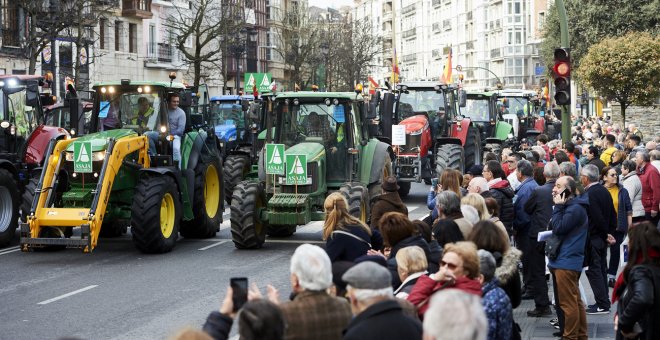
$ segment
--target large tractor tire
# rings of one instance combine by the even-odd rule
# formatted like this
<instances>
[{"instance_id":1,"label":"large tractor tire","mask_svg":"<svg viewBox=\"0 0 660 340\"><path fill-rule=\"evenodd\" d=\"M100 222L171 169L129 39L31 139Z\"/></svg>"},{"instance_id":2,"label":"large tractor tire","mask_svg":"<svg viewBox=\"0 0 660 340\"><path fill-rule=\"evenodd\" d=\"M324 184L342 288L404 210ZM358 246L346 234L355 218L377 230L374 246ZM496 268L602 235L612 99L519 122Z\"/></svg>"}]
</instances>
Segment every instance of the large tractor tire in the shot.
<instances>
[{"instance_id":1,"label":"large tractor tire","mask_svg":"<svg viewBox=\"0 0 660 340\"><path fill-rule=\"evenodd\" d=\"M14 237L17 226L19 214L19 187L17 182L13 175L8 171L4 169L0 169L0 247L10 243Z\"/></svg>"},{"instance_id":2,"label":"large tractor tire","mask_svg":"<svg viewBox=\"0 0 660 340\"><path fill-rule=\"evenodd\" d=\"M398 193L401 198L403 198L407 197L410 191L412 182L399 182L397 183L399 187Z\"/></svg>"},{"instance_id":3,"label":"large tractor tire","mask_svg":"<svg viewBox=\"0 0 660 340\"><path fill-rule=\"evenodd\" d=\"M384 179L389 176L392 176L393 172L392 165L392 160L388 154L384 155L383 167L380 172L381 174L379 180L375 182L368 185L369 199L369 207L371 208L377 199L382 193L382 183L384 183Z\"/></svg>"},{"instance_id":4,"label":"large tractor tire","mask_svg":"<svg viewBox=\"0 0 660 340\"><path fill-rule=\"evenodd\" d=\"M369 210L370 210L367 194L367 191L365 187L359 183L345 183L340 187L340 191L348 201L348 206L349 214L357 218L366 224L370 216Z\"/></svg>"},{"instance_id":5,"label":"large tractor tire","mask_svg":"<svg viewBox=\"0 0 660 340\"><path fill-rule=\"evenodd\" d=\"M454 169L460 171L462 175L465 171L465 164L464 160L463 147L459 145L453 144L445 144L440 146L437 150L436 155L436 172L438 177L440 177L444 170L449 168Z\"/></svg>"},{"instance_id":6,"label":"large tractor tire","mask_svg":"<svg viewBox=\"0 0 660 340\"><path fill-rule=\"evenodd\" d=\"M260 220L260 212L267 207L266 197L263 189L260 184L248 181L244 181L235 186L233 195L230 214L232 239L237 249L254 249L261 248L265 241L266 231L268 228L268 222Z\"/></svg>"},{"instance_id":7,"label":"large tractor tire","mask_svg":"<svg viewBox=\"0 0 660 340\"><path fill-rule=\"evenodd\" d=\"M145 253L165 253L172 250L178 237L179 226L182 215L182 210L176 183L171 177L165 175L161 176L142 176L136 187L131 212L131 228L134 245L141 251Z\"/></svg>"},{"instance_id":8,"label":"large tractor tire","mask_svg":"<svg viewBox=\"0 0 660 340\"><path fill-rule=\"evenodd\" d=\"M192 205L193 215L193 220L182 222L180 233L184 238L209 238L214 237L219 229L222 217L223 210L222 201L222 179L218 167L215 162L209 162L205 163L198 163L195 169L195 180L194 193Z\"/></svg>"},{"instance_id":9,"label":"large tractor tire","mask_svg":"<svg viewBox=\"0 0 660 340\"><path fill-rule=\"evenodd\" d=\"M482 163L482 157L481 140L478 129L473 127L469 127L464 148L464 153L465 169L468 169L474 165Z\"/></svg>"},{"instance_id":10,"label":"large tractor tire","mask_svg":"<svg viewBox=\"0 0 660 340\"><path fill-rule=\"evenodd\" d=\"M225 199L228 205L231 205L232 197L234 189L237 184L243 180L245 174L249 171L250 167L249 160L247 156L243 155L230 155L224 160Z\"/></svg>"}]
</instances>

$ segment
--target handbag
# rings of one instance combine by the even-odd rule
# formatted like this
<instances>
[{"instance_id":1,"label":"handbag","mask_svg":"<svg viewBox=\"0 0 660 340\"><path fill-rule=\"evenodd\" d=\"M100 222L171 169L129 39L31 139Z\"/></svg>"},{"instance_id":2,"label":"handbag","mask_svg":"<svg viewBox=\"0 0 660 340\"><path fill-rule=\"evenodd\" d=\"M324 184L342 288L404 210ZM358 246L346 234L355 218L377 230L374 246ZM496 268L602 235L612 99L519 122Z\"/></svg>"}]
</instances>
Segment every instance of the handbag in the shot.
<instances>
[{"instance_id":1,"label":"handbag","mask_svg":"<svg viewBox=\"0 0 660 340\"><path fill-rule=\"evenodd\" d=\"M547 257L551 260L556 260L557 256L558 258L559 251L562 241L559 237L554 234L552 234L549 238L545 240L545 253Z\"/></svg>"}]
</instances>

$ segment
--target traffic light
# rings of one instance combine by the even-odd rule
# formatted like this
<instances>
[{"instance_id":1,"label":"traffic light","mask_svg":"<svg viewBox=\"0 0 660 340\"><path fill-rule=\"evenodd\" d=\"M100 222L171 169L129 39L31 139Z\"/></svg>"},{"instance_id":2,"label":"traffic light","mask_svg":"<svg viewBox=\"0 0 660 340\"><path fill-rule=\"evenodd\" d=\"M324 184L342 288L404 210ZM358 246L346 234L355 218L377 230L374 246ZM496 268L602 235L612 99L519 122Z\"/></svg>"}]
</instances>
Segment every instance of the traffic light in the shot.
<instances>
[{"instance_id":1,"label":"traffic light","mask_svg":"<svg viewBox=\"0 0 660 340\"><path fill-rule=\"evenodd\" d=\"M553 71L555 90L554 98L557 105L569 105L571 101L570 92L571 94L570 85L570 75L571 71L570 50L567 48L556 48L554 51L554 64Z\"/></svg>"}]
</instances>

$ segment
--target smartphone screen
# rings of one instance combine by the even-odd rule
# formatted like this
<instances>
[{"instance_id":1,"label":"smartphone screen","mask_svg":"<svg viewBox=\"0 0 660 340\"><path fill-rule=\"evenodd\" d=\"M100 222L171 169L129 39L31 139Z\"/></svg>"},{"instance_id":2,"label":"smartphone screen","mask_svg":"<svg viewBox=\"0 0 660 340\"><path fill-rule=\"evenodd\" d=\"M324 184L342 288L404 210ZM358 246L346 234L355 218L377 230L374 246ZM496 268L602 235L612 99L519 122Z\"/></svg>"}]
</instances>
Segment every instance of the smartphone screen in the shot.
<instances>
[{"instance_id":1,"label":"smartphone screen","mask_svg":"<svg viewBox=\"0 0 660 340\"><path fill-rule=\"evenodd\" d=\"M566 196L567 198L569 192L568 189L565 189L560 195L560 196L562 199L566 199Z\"/></svg>"},{"instance_id":2,"label":"smartphone screen","mask_svg":"<svg viewBox=\"0 0 660 340\"><path fill-rule=\"evenodd\" d=\"M244 277L238 278L230 278L230 286L233 292L232 296L233 302L233 311L236 312L247 302L248 288L248 279Z\"/></svg>"}]
</instances>

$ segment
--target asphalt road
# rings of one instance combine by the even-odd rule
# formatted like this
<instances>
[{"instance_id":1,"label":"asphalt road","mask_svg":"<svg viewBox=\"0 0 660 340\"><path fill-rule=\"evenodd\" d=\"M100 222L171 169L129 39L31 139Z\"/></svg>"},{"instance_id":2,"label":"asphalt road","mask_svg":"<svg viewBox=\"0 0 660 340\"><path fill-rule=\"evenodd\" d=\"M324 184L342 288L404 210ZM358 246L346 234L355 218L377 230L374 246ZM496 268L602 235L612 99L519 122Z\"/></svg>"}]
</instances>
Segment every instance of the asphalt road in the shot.
<instances>
[{"instance_id":1,"label":"asphalt road","mask_svg":"<svg viewBox=\"0 0 660 340\"><path fill-rule=\"evenodd\" d=\"M200 240L180 239L172 252L160 255L146 255L135 250L129 234L117 239L101 239L93 254L86 254L74 249L52 252L38 252L22 253L18 248L18 238L9 246L0 250L0 339L57 339L63 337L76 337L84 339L166 339L188 325L199 329L210 311L217 309L231 277L245 276L261 288L270 283L278 288L282 299L290 294L289 271L289 259L298 245L305 243L325 244L321 239L322 222L314 222L299 228L292 237L281 239L268 238L262 250L237 250L230 239L228 208L220 231L214 239ZM413 184L410 195L404 200L408 206L411 220L422 218L430 212L425 205L429 185Z\"/></svg>"}]
</instances>

